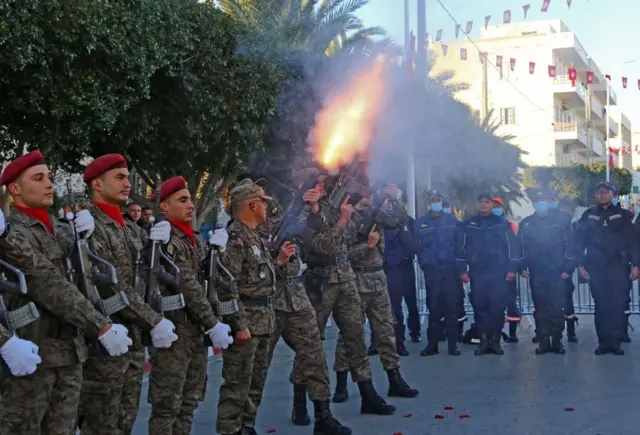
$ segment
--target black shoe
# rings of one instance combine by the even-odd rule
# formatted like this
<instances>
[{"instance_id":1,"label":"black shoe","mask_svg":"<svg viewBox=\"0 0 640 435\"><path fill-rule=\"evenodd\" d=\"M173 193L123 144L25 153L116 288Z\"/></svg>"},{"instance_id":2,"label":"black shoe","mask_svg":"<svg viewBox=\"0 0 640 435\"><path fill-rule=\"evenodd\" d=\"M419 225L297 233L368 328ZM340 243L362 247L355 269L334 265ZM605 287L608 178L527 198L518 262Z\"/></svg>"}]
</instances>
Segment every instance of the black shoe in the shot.
<instances>
[{"instance_id":1,"label":"black shoe","mask_svg":"<svg viewBox=\"0 0 640 435\"><path fill-rule=\"evenodd\" d=\"M549 337L537 337L539 338L538 342L539 346L534 352L538 355L542 355L547 353L551 351L551 342Z\"/></svg>"},{"instance_id":2,"label":"black shoe","mask_svg":"<svg viewBox=\"0 0 640 435\"><path fill-rule=\"evenodd\" d=\"M575 328L577 321L577 319L573 318L571 319L567 319L566 321L567 337L567 341L573 343L579 342L575 332Z\"/></svg>"},{"instance_id":3,"label":"black shoe","mask_svg":"<svg viewBox=\"0 0 640 435\"><path fill-rule=\"evenodd\" d=\"M603 345L599 345L595 350L594 353L599 356L602 355L606 354L611 352L611 349L608 348Z\"/></svg>"},{"instance_id":4,"label":"black shoe","mask_svg":"<svg viewBox=\"0 0 640 435\"><path fill-rule=\"evenodd\" d=\"M462 354L455 344L454 346L450 346L448 349L448 354L454 356L458 356Z\"/></svg>"},{"instance_id":5,"label":"black shoe","mask_svg":"<svg viewBox=\"0 0 640 435\"><path fill-rule=\"evenodd\" d=\"M493 352L494 354L499 355L504 355L504 351L501 347L501 340L503 333L500 332L493 335L493 338L489 344L489 350Z\"/></svg>"},{"instance_id":6,"label":"black shoe","mask_svg":"<svg viewBox=\"0 0 640 435\"><path fill-rule=\"evenodd\" d=\"M368 356L373 356L378 355L378 352L375 346L376 345L372 343L369 347L367 353Z\"/></svg>"},{"instance_id":7,"label":"black shoe","mask_svg":"<svg viewBox=\"0 0 640 435\"><path fill-rule=\"evenodd\" d=\"M609 352L615 355L620 356L624 355L624 350L621 348L620 344L614 344L616 345L612 345Z\"/></svg>"},{"instance_id":8,"label":"black shoe","mask_svg":"<svg viewBox=\"0 0 640 435\"><path fill-rule=\"evenodd\" d=\"M434 343L428 343L426 347L420 353L421 356L431 356L439 354L438 343L436 342Z\"/></svg>"},{"instance_id":9,"label":"black shoe","mask_svg":"<svg viewBox=\"0 0 640 435\"><path fill-rule=\"evenodd\" d=\"M333 399L332 399L334 403L342 403L347 401L349 397L347 387L347 380L348 372L336 372L336 386L334 394Z\"/></svg>"},{"instance_id":10,"label":"black shoe","mask_svg":"<svg viewBox=\"0 0 640 435\"><path fill-rule=\"evenodd\" d=\"M532 343L537 344L535 343L539 343L539 338L537 334L532 338Z\"/></svg>"},{"instance_id":11,"label":"black shoe","mask_svg":"<svg viewBox=\"0 0 640 435\"><path fill-rule=\"evenodd\" d=\"M517 329L518 323L509 323L509 334L507 342L512 343L518 343L519 341L518 337L517 336Z\"/></svg>"},{"instance_id":12,"label":"black shoe","mask_svg":"<svg viewBox=\"0 0 640 435\"><path fill-rule=\"evenodd\" d=\"M374 388L371 380L358 382L358 386L361 394L361 414L392 415L396 410L395 406L387 404L377 393Z\"/></svg>"},{"instance_id":13,"label":"black shoe","mask_svg":"<svg viewBox=\"0 0 640 435\"><path fill-rule=\"evenodd\" d=\"M487 336L483 334L480 339L480 343L479 345L474 352L475 355L478 356L484 355L490 352L489 340Z\"/></svg>"},{"instance_id":14,"label":"black shoe","mask_svg":"<svg viewBox=\"0 0 640 435\"><path fill-rule=\"evenodd\" d=\"M396 347L397 347L397 353L401 356L409 356L409 353L404 344L405 343L398 343Z\"/></svg>"},{"instance_id":15,"label":"black shoe","mask_svg":"<svg viewBox=\"0 0 640 435\"><path fill-rule=\"evenodd\" d=\"M244 431L241 433L244 435L258 435L258 434L254 427L244 427Z\"/></svg>"},{"instance_id":16,"label":"black shoe","mask_svg":"<svg viewBox=\"0 0 640 435\"><path fill-rule=\"evenodd\" d=\"M414 343L420 343L420 336L418 335L411 335L411 342Z\"/></svg>"},{"instance_id":17,"label":"black shoe","mask_svg":"<svg viewBox=\"0 0 640 435\"><path fill-rule=\"evenodd\" d=\"M557 336L559 337L553 337L551 340L551 351L557 354L562 355L566 353L565 349L562 343L561 336Z\"/></svg>"},{"instance_id":18,"label":"black shoe","mask_svg":"<svg viewBox=\"0 0 640 435\"><path fill-rule=\"evenodd\" d=\"M306 385L302 384L293 384L294 391L293 402L293 407L292 411L291 418L293 424L299 426L306 426L311 424L311 421L307 411L307 394Z\"/></svg>"},{"instance_id":19,"label":"black shoe","mask_svg":"<svg viewBox=\"0 0 640 435\"><path fill-rule=\"evenodd\" d=\"M352 435L352 430L344 426L336 419L332 415L330 410L328 401L314 401L314 412L315 416L314 431L314 435Z\"/></svg>"},{"instance_id":20,"label":"black shoe","mask_svg":"<svg viewBox=\"0 0 640 435\"><path fill-rule=\"evenodd\" d=\"M419 391L410 387L402 377L398 368L395 369L387 370L387 373L389 381L389 390L388 395L391 397L414 398L419 394Z\"/></svg>"}]
</instances>

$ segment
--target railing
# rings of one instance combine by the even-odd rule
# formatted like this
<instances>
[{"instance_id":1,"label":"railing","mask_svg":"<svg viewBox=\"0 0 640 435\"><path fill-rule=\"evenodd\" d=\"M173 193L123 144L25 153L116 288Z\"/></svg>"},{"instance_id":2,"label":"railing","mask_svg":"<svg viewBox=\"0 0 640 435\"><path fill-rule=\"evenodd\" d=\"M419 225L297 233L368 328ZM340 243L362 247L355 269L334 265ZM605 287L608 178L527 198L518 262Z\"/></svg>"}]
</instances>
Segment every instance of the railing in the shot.
<instances>
[{"instance_id":1,"label":"railing","mask_svg":"<svg viewBox=\"0 0 640 435\"><path fill-rule=\"evenodd\" d=\"M574 122L557 122L555 123L554 124L554 132L576 132L578 128L578 123Z\"/></svg>"}]
</instances>

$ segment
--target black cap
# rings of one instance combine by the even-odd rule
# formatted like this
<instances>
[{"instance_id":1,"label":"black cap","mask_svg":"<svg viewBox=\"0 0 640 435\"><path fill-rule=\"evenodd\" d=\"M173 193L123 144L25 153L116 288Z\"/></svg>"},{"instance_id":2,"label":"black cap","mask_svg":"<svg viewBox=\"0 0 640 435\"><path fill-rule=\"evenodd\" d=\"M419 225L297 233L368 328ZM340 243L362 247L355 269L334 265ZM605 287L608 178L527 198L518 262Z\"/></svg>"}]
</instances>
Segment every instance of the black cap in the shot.
<instances>
[{"instance_id":1,"label":"black cap","mask_svg":"<svg viewBox=\"0 0 640 435\"><path fill-rule=\"evenodd\" d=\"M431 200L437 197L444 198L442 194L438 191L434 189L427 191L427 199Z\"/></svg>"},{"instance_id":2,"label":"black cap","mask_svg":"<svg viewBox=\"0 0 640 435\"><path fill-rule=\"evenodd\" d=\"M602 189L600 188L606 189L614 193L617 191L617 190L614 185L608 182L601 182L596 185L595 190Z\"/></svg>"},{"instance_id":3,"label":"black cap","mask_svg":"<svg viewBox=\"0 0 640 435\"><path fill-rule=\"evenodd\" d=\"M477 198L479 200L483 198L487 198L492 201L493 201L493 197L494 197L490 192L486 191L480 193Z\"/></svg>"}]
</instances>

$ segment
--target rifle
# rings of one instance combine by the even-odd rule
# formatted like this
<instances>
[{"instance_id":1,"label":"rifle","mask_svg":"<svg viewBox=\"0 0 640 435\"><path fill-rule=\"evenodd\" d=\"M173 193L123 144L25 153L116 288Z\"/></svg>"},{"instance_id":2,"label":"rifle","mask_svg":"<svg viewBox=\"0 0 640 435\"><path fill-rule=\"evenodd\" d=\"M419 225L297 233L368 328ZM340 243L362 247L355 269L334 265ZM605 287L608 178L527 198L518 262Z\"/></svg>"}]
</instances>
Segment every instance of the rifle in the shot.
<instances>
[{"instance_id":1,"label":"rifle","mask_svg":"<svg viewBox=\"0 0 640 435\"><path fill-rule=\"evenodd\" d=\"M118 284L117 272L115 266L91 252L87 239L76 231L73 221L76 211L76 202L71 189L71 181L70 178L67 182L67 188L70 199L71 210L66 216L73 228L75 243L75 248L72 255L75 255L75 263L68 256L65 261L68 279L83 293L102 314L108 318L130 305L127 295L122 291L106 299L102 299L96 286L114 286ZM98 266L102 267L107 273L100 272Z\"/></svg>"},{"instance_id":2,"label":"rifle","mask_svg":"<svg viewBox=\"0 0 640 435\"><path fill-rule=\"evenodd\" d=\"M368 189L369 188L357 179L358 177L363 171L366 162L360 160L359 154L356 154L351 162L347 167L342 169L337 177L336 181L328 195L331 206L332 209L339 210L344 201L347 196L364 188Z\"/></svg>"},{"instance_id":3,"label":"rifle","mask_svg":"<svg viewBox=\"0 0 640 435\"><path fill-rule=\"evenodd\" d=\"M33 322L39 318L39 313L34 303L30 302L18 309L10 311L7 310L1 294L22 295L27 295L27 289L25 277L20 270L1 260L0 261L0 267L16 276L17 282L8 281L4 272L0 274L0 323L8 330L12 332Z\"/></svg>"}]
</instances>

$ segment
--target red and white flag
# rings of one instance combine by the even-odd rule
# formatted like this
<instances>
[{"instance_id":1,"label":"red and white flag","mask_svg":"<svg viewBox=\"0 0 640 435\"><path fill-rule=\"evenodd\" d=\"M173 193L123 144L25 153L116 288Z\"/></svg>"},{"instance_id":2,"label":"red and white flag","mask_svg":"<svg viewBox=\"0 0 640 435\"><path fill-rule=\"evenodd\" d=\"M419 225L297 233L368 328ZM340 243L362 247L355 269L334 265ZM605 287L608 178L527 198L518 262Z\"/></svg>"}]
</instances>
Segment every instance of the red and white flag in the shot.
<instances>
[{"instance_id":1,"label":"red and white flag","mask_svg":"<svg viewBox=\"0 0 640 435\"><path fill-rule=\"evenodd\" d=\"M569 9L570 9L572 2L572 0L567 0L567 4Z\"/></svg>"},{"instance_id":2,"label":"red and white flag","mask_svg":"<svg viewBox=\"0 0 640 435\"><path fill-rule=\"evenodd\" d=\"M503 56L499 55L497 55L496 58L496 65L502 67L503 60Z\"/></svg>"},{"instance_id":3,"label":"red and white flag","mask_svg":"<svg viewBox=\"0 0 640 435\"><path fill-rule=\"evenodd\" d=\"M614 166L614 152L613 148L609 147L609 165L612 169Z\"/></svg>"},{"instance_id":4,"label":"red and white flag","mask_svg":"<svg viewBox=\"0 0 640 435\"><path fill-rule=\"evenodd\" d=\"M479 55L480 61L482 62L486 60L487 58L487 52L480 52Z\"/></svg>"},{"instance_id":5,"label":"red and white flag","mask_svg":"<svg viewBox=\"0 0 640 435\"><path fill-rule=\"evenodd\" d=\"M534 74L535 68L535 62L529 62L529 70L530 74Z\"/></svg>"},{"instance_id":6,"label":"red and white flag","mask_svg":"<svg viewBox=\"0 0 640 435\"><path fill-rule=\"evenodd\" d=\"M509 10L505 10L503 14L503 23L505 24L509 24L511 21L511 11Z\"/></svg>"},{"instance_id":7,"label":"red and white flag","mask_svg":"<svg viewBox=\"0 0 640 435\"><path fill-rule=\"evenodd\" d=\"M554 65L549 65L548 67L548 71L549 77L553 77L552 78L556 77L556 66Z\"/></svg>"},{"instance_id":8,"label":"red and white flag","mask_svg":"<svg viewBox=\"0 0 640 435\"><path fill-rule=\"evenodd\" d=\"M528 10L529 10L531 5L529 4L527 4L523 6L524 16L525 20L527 18Z\"/></svg>"},{"instance_id":9,"label":"red and white flag","mask_svg":"<svg viewBox=\"0 0 640 435\"><path fill-rule=\"evenodd\" d=\"M627 77L622 77L622 84L623 88L627 89Z\"/></svg>"},{"instance_id":10,"label":"red and white flag","mask_svg":"<svg viewBox=\"0 0 640 435\"><path fill-rule=\"evenodd\" d=\"M486 30L490 21L491 17L491 15L487 15L489 16L485 16L485 30Z\"/></svg>"},{"instance_id":11,"label":"red and white flag","mask_svg":"<svg viewBox=\"0 0 640 435\"><path fill-rule=\"evenodd\" d=\"M444 44L441 44L442 52L443 52L443 56L445 56L446 57L448 49L448 45Z\"/></svg>"},{"instance_id":12,"label":"red and white flag","mask_svg":"<svg viewBox=\"0 0 640 435\"><path fill-rule=\"evenodd\" d=\"M606 73L605 77L607 80L611 80L611 75L607 74Z\"/></svg>"},{"instance_id":13,"label":"red and white flag","mask_svg":"<svg viewBox=\"0 0 640 435\"><path fill-rule=\"evenodd\" d=\"M460 25L458 24L456 24L455 29L455 35L456 39L458 39L460 30Z\"/></svg>"},{"instance_id":14,"label":"red and white flag","mask_svg":"<svg viewBox=\"0 0 640 435\"><path fill-rule=\"evenodd\" d=\"M593 79L594 73L592 71L588 71L586 74L586 80L588 84L592 84L593 83Z\"/></svg>"},{"instance_id":15,"label":"red and white flag","mask_svg":"<svg viewBox=\"0 0 640 435\"><path fill-rule=\"evenodd\" d=\"M466 25L465 32L467 35L471 33L473 25L473 21L471 20L472 21L468 21Z\"/></svg>"},{"instance_id":16,"label":"red and white flag","mask_svg":"<svg viewBox=\"0 0 640 435\"><path fill-rule=\"evenodd\" d=\"M569 80L570 79L572 83L572 86L575 86L575 84L577 77L577 72L575 68L573 67L572 67L568 69Z\"/></svg>"},{"instance_id":17,"label":"red and white flag","mask_svg":"<svg viewBox=\"0 0 640 435\"><path fill-rule=\"evenodd\" d=\"M443 32L443 29L439 29L436 34L436 39L435 39L437 42L441 41Z\"/></svg>"},{"instance_id":18,"label":"red and white flag","mask_svg":"<svg viewBox=\"0 0 640 435\"><path fill-rule=\"evenodd\" d=\"M460 51L460 59L463 60L467 60L467 49L465 48L461 48Z\"/></svg>"},{"instance_id":19,"label":"red and white flag","mask_svg":"<svg viewBox=\"0 0 640 435\"><path fill-rule=\"evenodd\" d=\"M550 4L551 0L543 0L542 6L541 8L541 12L547 12L548 8Z\"/></svg>"},{"instance_id":20,"label":"red and white flag","mask_svg":"<svg viewBox=\"0 0 640 435\"><path fill-rule=\"evenodd\" d=\"M514 71L516 62L516 59L514 58L510 58L510 67L511 71Z\"/></svg>"}]
</instances>

